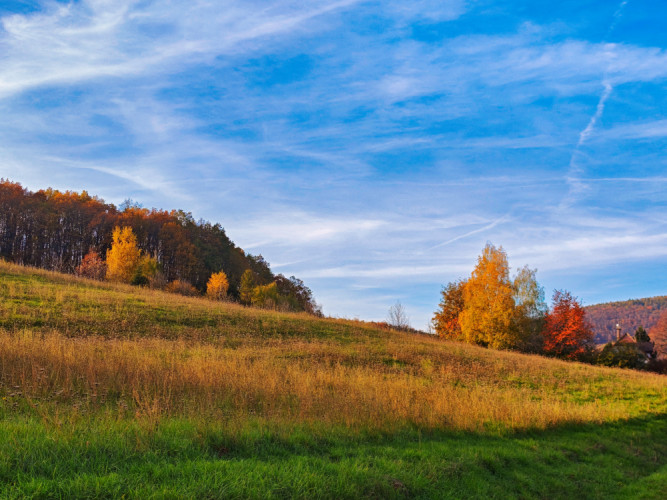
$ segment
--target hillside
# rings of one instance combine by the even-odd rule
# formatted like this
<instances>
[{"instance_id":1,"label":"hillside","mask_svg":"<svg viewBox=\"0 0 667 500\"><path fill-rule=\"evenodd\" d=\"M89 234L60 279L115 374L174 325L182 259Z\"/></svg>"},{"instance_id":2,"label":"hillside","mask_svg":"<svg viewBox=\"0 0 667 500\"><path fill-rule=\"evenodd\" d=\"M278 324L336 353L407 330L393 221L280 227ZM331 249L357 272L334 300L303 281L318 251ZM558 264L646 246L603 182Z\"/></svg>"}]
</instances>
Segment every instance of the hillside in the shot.
<instances>
[{"instance_id":1,"label":"hillside","mask_svg":"<svg viewBox=\"0 0 667 500\"><path fill-rule=\"evenodd\" d=\"M32 192L15 183L0 178L0 258L16 263L73 274L95 277L83 271L81 265L88 258L103 260L111 247L115 228L130 228L134 245L147 257L155 260L155 267L149 277L141 274L138 267L129 275L141 284L154 280L162 289L172 283L193 285L199 293L203 293L212 274L223 271L228 282L228 298L239 300L239 289L243 274L251 271L254 285L267 285L274 283L284 306L294 311L319 312L311 291L300 279L272 273L268 262L260 255L254 256L245 252L232 242L221 225L201 220L196 221L191 213L180 210L145 209L130 200L118 207L86 192L58 191L50 188Z\"/></svg>"},{"instance_id":2,"label":"hillside","mask_svg":"<svg viewBox=\"0 0 667 500\"><path fill-rule=\"evenodd\" d=\"M116 285L0 262L0 436L0 497L259 498L404 498L519 497L523 498L624 497L658 498L667 485L667 376L598 367L476 347L419 335L378 329L363 322L317 318L303 313L278 313L122 285Z\"/></svg>"},{"instance_id":3,"label":"hillside","mask_svg":"<svg viewBox=\"0 0 667 500\"><path fill-rule=\"evenodd\" d=\"M623 333L634 333L638 326L642 326L646 329L661 353L667 352L667 331L655 329L662 314L667 314L667 295L647 298L597 304L586 307L586 316L593 325L593 329L595 333L595 339L597 343L604 343L614 340L616 336L615 327L617 323L621 325Z\"/></svg>"}]
</instances>

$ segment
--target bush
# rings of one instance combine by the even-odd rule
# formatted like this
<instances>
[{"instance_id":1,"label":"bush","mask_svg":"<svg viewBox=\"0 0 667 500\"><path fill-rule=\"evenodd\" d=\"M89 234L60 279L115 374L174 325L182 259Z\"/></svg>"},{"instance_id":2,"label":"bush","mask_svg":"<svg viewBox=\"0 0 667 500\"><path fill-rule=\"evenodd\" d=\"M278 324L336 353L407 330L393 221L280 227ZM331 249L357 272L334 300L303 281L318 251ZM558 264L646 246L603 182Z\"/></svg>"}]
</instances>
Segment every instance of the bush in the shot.
<instances>
[{"instance_id":1,"label":"bush","mask_svg":"<svg viewBox=\"0 0 667 500\"><path fill-rule=\"evenodd\" d=\"M167 284L166 291L186 296L193 296L200 295L198 291L193 285L186 281L177 279Z\"/></svg>"},{"instance_id":2,"label":"bush","mask_svg":"<svg viewBox=\"0 0 667 500\"><path fill-rule=\"evenodd\" d=\"M667 375L667 358L663 358L659 359L651 359L646 366L646 369L649 371L661 374Z\"/></svg>"},{"instance_id":3,"label":"bush","mask_svg":"<svg viewBox=\"0 0 667 500\"><path fill-rule=\"evenodd\" d=\"M628 344L613 345L610 343L605 346L598 356L597 360L597 364L607 366L624 368L641 369L646 367L645 357L641 351L634 345Z\"/></svg>"},{"instance_id":4,"label":"bush","mask_svg":"<svg viewBox=\"0 0 667 500\"><path fill-rule=\"evenodd\" d=\"M98 252L92 251L84 256L81 263L76 270L76 275L84 277L99 280L103 280L106 274L106 264L99 254Z\"/></svg>"}]
</instances>

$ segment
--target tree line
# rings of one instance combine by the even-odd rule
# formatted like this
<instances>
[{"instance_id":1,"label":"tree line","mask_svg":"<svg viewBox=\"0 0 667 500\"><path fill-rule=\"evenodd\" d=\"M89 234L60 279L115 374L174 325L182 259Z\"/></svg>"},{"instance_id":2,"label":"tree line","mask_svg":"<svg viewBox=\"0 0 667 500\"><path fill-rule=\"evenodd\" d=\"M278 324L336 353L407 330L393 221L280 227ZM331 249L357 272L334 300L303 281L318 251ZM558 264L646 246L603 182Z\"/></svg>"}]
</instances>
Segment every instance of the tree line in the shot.
<instances>
[{"instance_id":1,"label":"tree line","mask_svg":"<svg viewBox=\"0 0 667 500\"><path fill-rule=\"evenodd\" d=\"M118 207L86 192L58 191L51 188L32 192L9 180L0 179L0 257L13 262L68 273L100 273L104 265L103 277L107 278L107 257L116 237L116 246L121 240L130 238L136 247L127 257L132 276L129 281L139 285L152 284L182 293L205 294L213 274L223 273L227 284L226 299L252 304L252 296L248 302L242 296L242 280L253 285L252 295L257 287L268 287L269 294L255 300L255 305L316 313L320 312L310 290L299 278L273 274L265 258L246 253L229 239L221 225L194 219L191 213L178 210L147 209L128 201ZM109 278L118 281L128 281L125 274L122 279L112 273Z\"/></svg>"},{"instance_id":2,"label":"tree line","mask_svg":"<svg viewBox=\"0 0 667 500\"><path fill-rule=\"evenodd\" d=\"M616 324L620 324L623 328L635 330L639 325L653 333L662 315L667 314L667 296L652 297L597 304L586 307L587 316L593 325L597 342L604 342L615 339L616 334Z\"/></svg>"},{"instance_id":3,"label":"tree line","mask_svg":"<svg viewBox=\"0 0 667 500\"><path fill-rule=\"evenodd\" d=\"M623 352L624 359L620 359L615 350L607 349L602 356L595 347L593 329L580 302L570 292L563 290L554 290L551 307L547 307L543 289L536 280L536 270L525 266L512 277L505 251L489 243L483 250L470 277L452 282L443 287L439 307L433 318L433 326L436 333L443 338L463 341L495 349L509 349L613 366L626 363L627 352ZM641 353L632 351L636 362L632 367L644 367L645 363ZM650 342L648 335L642 327L640 334L642 342Z\"/></svg>"}]
</instances>

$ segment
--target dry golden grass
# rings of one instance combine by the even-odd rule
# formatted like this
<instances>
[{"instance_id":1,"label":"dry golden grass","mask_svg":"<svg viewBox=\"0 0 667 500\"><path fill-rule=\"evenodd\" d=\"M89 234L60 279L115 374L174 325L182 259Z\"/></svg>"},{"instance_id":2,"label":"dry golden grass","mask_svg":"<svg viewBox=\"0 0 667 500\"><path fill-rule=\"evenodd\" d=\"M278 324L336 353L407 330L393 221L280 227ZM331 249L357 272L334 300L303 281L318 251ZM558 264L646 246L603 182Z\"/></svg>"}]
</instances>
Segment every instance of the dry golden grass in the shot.
<instances>
[{"instance_id":1,"label":"dry golden grass","mask_svg":"<svg viewBox=\"0 0 667 500\"><path fill-rule=\"evenodd\" d=\"M120 418L139 416L155 420L165 416L196 416L233 422L255 416L281 422L319 422L389 430L406 425L467 430L544 428L567 422L601 422L667 411L667 376L602 368L474 347L412 334L382 331L357 322L253 310L234 305L96 282L0 263L0 396L13 408L29 405L49 418L59 411L78 413L105 411Z\"/></svg>"},{"instance_id":2,"label":"dry golden grass","mask_svg":"<svg viewBox=\"0 0 667 500\"><path fill-rule=\"evenodd\" d=\"M408 423L430 428L481 429L489 425L511 428L546 427L560 423L614 420L639 413L661 411L667 406L664 377L624 371L621 378L613 371L489 351L412 338L400 334L392 335L369 352L331 342L304 342L297 339L267 341L261 349L254 345L232 348L159 339L109 340L98 338L70 339L57 333L37 334L27 331L16 334L0 334L0 363L4 383L36 406L52 401L86 412L104 406L145 416L180 415L235 419L255 415L277 420L320 421L357 426L391 428Z\"/></svg>"}]
</instances>

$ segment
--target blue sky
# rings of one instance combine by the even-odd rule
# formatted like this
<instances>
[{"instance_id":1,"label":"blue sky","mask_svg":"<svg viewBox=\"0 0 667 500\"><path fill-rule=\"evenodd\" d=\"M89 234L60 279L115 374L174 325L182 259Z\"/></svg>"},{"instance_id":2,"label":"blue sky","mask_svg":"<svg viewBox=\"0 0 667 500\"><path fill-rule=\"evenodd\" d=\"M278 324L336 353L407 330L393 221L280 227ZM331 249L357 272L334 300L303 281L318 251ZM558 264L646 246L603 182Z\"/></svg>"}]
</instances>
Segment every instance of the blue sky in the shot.
<instances>
[{"instance_id":1,"label":"blue sky","mask_svg":"<svg viewBox=\"0 0 667 500\"><path fill-rule=\"evenodd\" d=\"M0 175L32 188L85 189L117 204L130 197L148 207L182 208L208 220L221 222L232 239L246 250L266 256L275 272L299 276L311 287L328 315L384 320L389 307L400 299L416 328L424 328L438 303L441 285L469 274L487 240L506 249L513 267L534 266L547 293L565 288L588 304L667 293L667 49L667 3L660 0L534 2L481 0L339 1L84 0L73 2L0 0Z\"/></svg>"}]
</instances>

